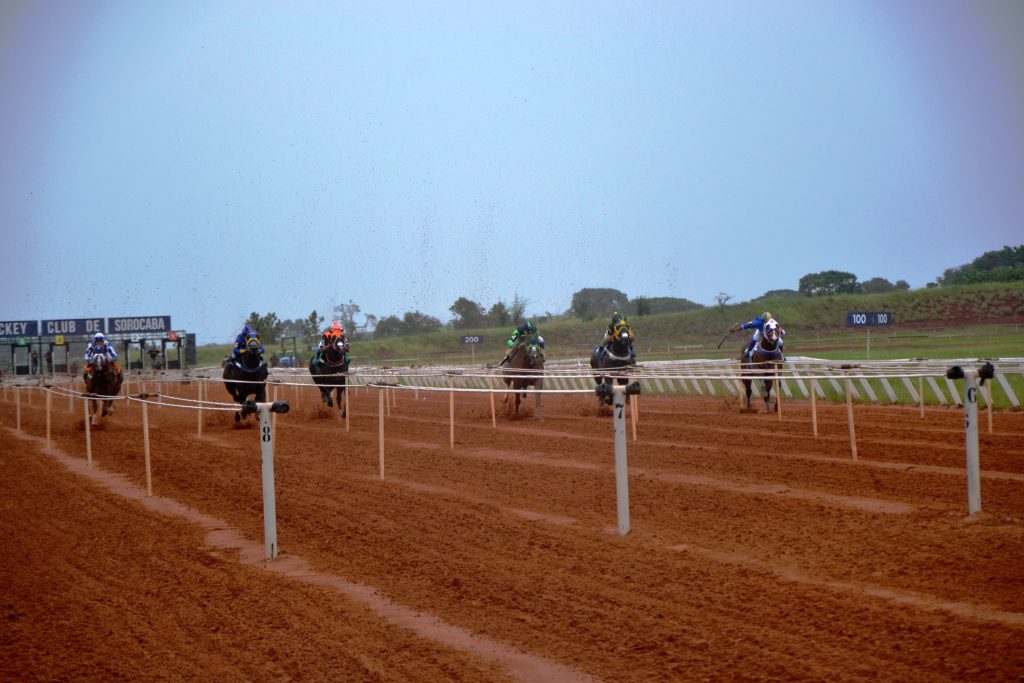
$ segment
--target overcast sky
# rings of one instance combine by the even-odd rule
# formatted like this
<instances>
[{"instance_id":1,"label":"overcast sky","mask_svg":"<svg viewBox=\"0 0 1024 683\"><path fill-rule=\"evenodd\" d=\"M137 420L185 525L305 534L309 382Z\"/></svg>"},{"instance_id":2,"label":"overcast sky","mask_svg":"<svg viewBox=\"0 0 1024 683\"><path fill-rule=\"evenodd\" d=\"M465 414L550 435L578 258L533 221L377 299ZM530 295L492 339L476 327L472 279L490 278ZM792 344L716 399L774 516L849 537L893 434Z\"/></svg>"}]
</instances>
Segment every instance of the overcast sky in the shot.
<instances>
[{"instance_id":1,"label":"overcast sky","mask_svg":"<svg viewBox=\"0 0 1024 683\"><path fill-rule=\"evenodd\" d=\"M710 305L720 291L746 301L772 289L796 288L801 275L831 269L908 281L915 288L988 250L1024 243L1024 3L1014 0L659 2L144 2L12 0L0 4L0 262L5 282L0 321L170 314L175 328L198 332L200 343L229 341L251 310L291 319L350 300L379 317L415 309L448 321L448 308L461 295L485 305L524 297L531 315L563 312L581 287L614 287L634 296L677 296Z\"/></svg>"}]
</instances>

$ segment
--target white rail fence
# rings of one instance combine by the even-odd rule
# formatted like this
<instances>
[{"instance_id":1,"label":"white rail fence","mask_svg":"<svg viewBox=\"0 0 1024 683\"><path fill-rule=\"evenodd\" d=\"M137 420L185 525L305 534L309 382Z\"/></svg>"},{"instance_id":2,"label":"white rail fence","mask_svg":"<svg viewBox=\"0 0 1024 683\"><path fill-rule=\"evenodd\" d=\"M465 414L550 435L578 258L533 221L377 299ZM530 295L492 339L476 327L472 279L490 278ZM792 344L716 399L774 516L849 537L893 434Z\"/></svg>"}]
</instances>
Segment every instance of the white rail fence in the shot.
<instances>
[{"instance_id":1,"label":"white rail fence","mask_svg":"<svg viewBox=\"0 0 1024 683\"><path fill-rule=\"evenodd\" d=\"M629 533L624 417L626 392L659 395L725 396L738 397L745 394L740 379L772 379L778 381L785 398L810 398L813 430L817 438L816 398L847 401L852 461L857 461L852 399L877 403L918 403L924 416L924 404L957 405L965 408L969 514L981 510L980 486L977 468L977 402L984 401L989 409L988 431L992 433L992 406L998 402L1007 407L1020 408L1018 393L1024 386L1024 358L969 360L907 360L852 363L797 357L763 370L742 371L734 361L669 361L638 364L621 371L630 388L616 387L613 404L619 533ZM502 379L510 374L508 369L478 366L408 368L358 368L347 373L348 386L376 390L380 478L384 478L384 418L391 415L396 390L449 393L450 448L455 449L455 394L462 392L491 394L492 425L496 427L493 395L506 392ZM197 410L197 435L202 436L203 411L238 411L238 403L209 401L209 385L224 382L217 367L126 378L122 396L102 398L141 403L147 495L152 495L148 407ZM297 408L301 387L313 388L312 376L302 369L274 369L268 379L269 402L249 402L243 412L259 413L263 484L266 560L277 556L276 520L273 479L273 447L277 413L287 413L290 405L277 401L279 388L292 387ZM73 377L43 378L0 377L4 401L15 401L16 430L22 430L22 394L31 406L34 393L45 393L46 445L50 447L53 397L66 397L70 413L75 400L83 401L87 461L93 466L88 399L98 398L74 389L82 380ZM535 393L584 394L595 396L595 371L579 362L548 364L541 374L516 373L541 380ZM633 441L637 441L638 404L636 395L630 405ZM180 395L184 384L195 384L194 397ZM350 407L346 391L345 432L349 431ZM953 381L960 378L966 379L963 392ZM164 385L175 385L175 392L162 391ZM979 386L979 376L994 378ZM600 372L604 377L615 374L607 369ZM992 390L998 385L1001 395Z\"/></svg>"}]
</instances>

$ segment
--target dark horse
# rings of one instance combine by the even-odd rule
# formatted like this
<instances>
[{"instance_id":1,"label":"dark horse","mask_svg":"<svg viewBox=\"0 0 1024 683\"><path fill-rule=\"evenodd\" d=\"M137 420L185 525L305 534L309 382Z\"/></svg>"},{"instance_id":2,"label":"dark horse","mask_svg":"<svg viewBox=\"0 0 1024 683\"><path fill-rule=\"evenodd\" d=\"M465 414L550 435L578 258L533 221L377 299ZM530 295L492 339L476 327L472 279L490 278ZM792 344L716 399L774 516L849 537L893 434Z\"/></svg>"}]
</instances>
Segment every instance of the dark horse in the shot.
<instances>
[{"instance_id":1,"label":"dark horse","mask_svg":"<svg viewBox=\"0 0 1024 683\"><path fill-rule=\"evenodd\" d=\"M241 405L245 403L248 396L255 395L255 402L266 402L266 381L268 374L267 366L261 357L259 340L251 339L247 342L246 349L241 353L238 361L229 360L224 369L223 377L225 381L225 385L233 400ZM239 410L235 415L235 421L239 422L244 415Z\"/></svg>"},{"instance_id":2,"label":"dark horse","mask_svg":"<svg viewBox=\"0 0 1024 683\"><path fill-rule=\"evenodd\" d=\"M333 389L342 418L346 416L346 412L343 397L346 390L347 374L350 360L348 354L349 346L347 341L339 337L335 337L331 344L324 346L317 356L311 359L309 365L309 370L314 382L319 388L323 402L329 407L333 407L332 390Z\"/></svg>"},{"instance_id":3,"label":"dark horse","mask_svg":"<svg viewBox=\"0 0 1024 683\"><path fill-rule=\"evenodd\" d=\"M537 375L543 375L544 363L544 357L541 351L538 336L533 334L518 342L513 349L502 373L502 380L515 395L515 406L514 411L517 415L519 406L526 395L525 390L531 386L541 390L543 383L543 379ZM540 404L540 394L537 394L537 418L542 419L539 412ZM505 396L504 403L508 402L508 395Z\"/></svg>"},{"instance_id":4,"label":"dark horse","mask_svg":"<svg viewBox=\"0 0 1024 683\"><path fill-rule=\"evenodd\" d=\"M590 360L591 369L598 370L606 369L610 370L624 368L631 365L635 365L635 358L631 352L631 341L630 330L624 326L617 326L614 332L613 341L603 346L595 347ZM600 373L595 373L594 378L597 385L610 382L611 378ZM616 382L621 385L628 385L628 377L615 371ZM611 393L608 393L608 399L598 399L599 403L611 403ZM625 400L629 400L628 394Z\"/></svg>"},{"instance_id":5,"label":"dark horse","mask_svg":"<svg viewBox=\"0 0 1024 683\"><path fill-rule=\"evenodd\" d=\"M118 371L105 353L96 353L91 360L91 371L87 371L85 375L86 391L91 394L102 396L116 396L120 391L124 376ZM89 403L90 423L94 426L98 426L102 418L113 412L113 400L90 399Z\"/></svg>"},{"instance_id":6,"label":"dark horse","mask_svg":"<svg viewBox=\"0 0 1024 683\"><path fill-rule=\"evenodd\" d=\"M759 375L758 380L760 384L762 397L766 408L766 412L773 412L771 401L771 394L774 382L774 371L778 369L784 359L779 343L780 336L778 326L770 324L765 326L762 338L754 348L750 356L746 355L746 345L741 352L740 361L741 373L744 377L742 381L745 389L746 401L746 410L751 411L752 380L745 377L751 375ZM774 410L778 410L777 401Z\"/></svg>"}]
</instances>

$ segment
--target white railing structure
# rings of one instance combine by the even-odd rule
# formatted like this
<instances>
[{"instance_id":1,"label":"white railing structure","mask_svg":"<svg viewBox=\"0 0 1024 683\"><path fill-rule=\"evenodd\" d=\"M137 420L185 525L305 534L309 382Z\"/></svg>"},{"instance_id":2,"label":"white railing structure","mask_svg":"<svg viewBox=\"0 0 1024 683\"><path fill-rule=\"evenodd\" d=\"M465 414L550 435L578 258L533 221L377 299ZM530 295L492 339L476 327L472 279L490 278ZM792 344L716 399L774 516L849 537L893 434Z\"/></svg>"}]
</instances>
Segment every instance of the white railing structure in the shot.
<instances>
[{"instance_id":1,"label":"white railing structure","mask_svg":"<svg viewBox=\"0 0 1024 683\"><path fill-rule=\"evenodd\" d=\"M21 379L2 381L4 401L10 388L14 391L16 407L16 431L21 433L21 395L26 392L30 398L35 391L45 392L46 428L46 448L51 446L52 396L67 396L69 400L69 412L73 412L72 404L75 399L82 400L87 464L91 468L93 463L89 405L90 400L133 402L141 404L146 488L147 496L153 496L148 405L164 407L196 410L199 415L198 436L202 434L202 410L234 412L241 410L242 415L257 413L259 417L262 464L261 473L264 509L265 560L269 561L277 557L276 512L274 481L274 450L271 414L288 413L288 402L257 403L250 400L240 406L236 403L221 403L204 400L206 378L191 377L188 371L137 380L141 393L112 396L99 395L77 391L72 387L81 381L76 378ZM197 399L191 399L171 394L145 391L148 383L158 387L164 384L177 384L197 382Z\"/></svg>"},{"instance_id":2,"label":"white railing structure","mask_svg":"<svg viewBox=\"0 0 1024 683\"><path fill-rule=\"evenodd\" d=\"M741 379L776 379L778 397L810 399L812 428L817 438L816 400L847 401L852 460L857 460L853 404L860 403L919 405L922 418L925 403L943 406L957 405L975 409L974 417L968 412L967 429L977 430L976 402L983 399L988 409L988 432L992 432L992 406L1020 408L1019 392L1024 392L1024 358L937 360L916 359L846 362L791 356L777 368L741 372L739 361L703 360L646 362L617 371L603 368L599 375L624 378L636 393L658 396L742 396ZM384 477L384 417L391 414L397 392L447 392L449 400L449 447L455 449L455 396L461 393L490 394L493 428L497 428L493 396L507 392L501 367L475 365L395 368L366 367L349 369L347 388L377 390L380 478ZM200 368L131 378L138 393L125 395L103 399L142 403L147 493L152 496L147 407L197 410L197 435L202 436L203 411L238 411L238 404L207 400L209 384L223 384L220 368ZM274 368L266 381L272 402L253 404L251 412L259 412L264 474L272 492L273 447L276 413L287 412L287 402L277 400L278 390L293 388L293 408L298 408L301 388L317 388L307 370ZM75 399L84 401L86 456L92 462L87 400L94 397L74 390L79 378L6 377L0 378L5 401L13 389L17 430L21 432L22 394L26 392L29 406L36 391L46 391L47 440L50 444L51 395L67 396L69 413ZM539 399L542 394L595 394L595 371L581 361L549 362L541 373L524 376L543 379L543 386L529 388ZM959 377L977 380L976 366L985 361L992 367L991 380L979 386L968 386L966 405L952 379ZM188 398L162 391L163 386L184 383L196 384L196 398ZM268 560L276 556L276 528L265 526ZM634 443L637 439L639 396L631 395L630 408ZM980 510L980 490L969 490L969 512ZM620 533L628 532L628 501L619 512ZM953 365L968 368L962 375L946 374ZM621 422L615 422L617 463L619 448ZM273 499L265 510L265 525L273 515ZM346 390L346 432L351 411ZM625 475L624 433L621 459ZM620 489L628 497L624 479ZM621 419L621 410L612 414Z\"/></svg>"}]
</instances>

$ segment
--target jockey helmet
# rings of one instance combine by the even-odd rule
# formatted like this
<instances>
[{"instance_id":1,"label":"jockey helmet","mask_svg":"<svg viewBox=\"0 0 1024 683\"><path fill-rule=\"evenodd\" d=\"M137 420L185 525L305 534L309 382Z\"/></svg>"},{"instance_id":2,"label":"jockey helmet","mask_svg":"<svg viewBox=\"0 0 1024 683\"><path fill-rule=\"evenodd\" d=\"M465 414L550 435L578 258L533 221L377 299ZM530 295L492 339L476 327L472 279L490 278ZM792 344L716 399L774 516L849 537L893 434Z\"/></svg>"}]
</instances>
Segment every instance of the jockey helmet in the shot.
<instances>
[{"instance_id":1,"label":"jockey helmet","mask_svg":"<svg viewBox=\"0 0 1024 683\"><path fill-rule=\"evenodd\" d=\"M250 325L245 325L242 331L243 337L251 337L256 336L256 332Z\"/></svg>"},{"instance_id":2,"label":"jockey helmet","mask_svg":"<svg viewBox=\"0 0 1024 683\"><path fill-rule=\"evenodd\" d=\"M535 326L531 321L527 321L524 326L524 329L528 332L533 332L537 331Z\"/></svg>"},{"instance_id":3,"label":"jockey helmet","mask_svg":"<svg viewBox=\"0 0 1024 683\"><path fill-rule=\"evenodd\" d=\"M773 318L772 314L768 311L765 311L762 316L762 319L766 321Z\"/></svg>"},{"instance_id":4,"label":"jockey helmet","mask_svg":"<svg viewBox=\"0 0 1024 683\"><path fill-rule=\"evenodd\" d=\"M93 340L95 342L100 342L105 341L105 337L103 333L99 332L98 332L94 335Z\"/></svg>"}]
</instances>

